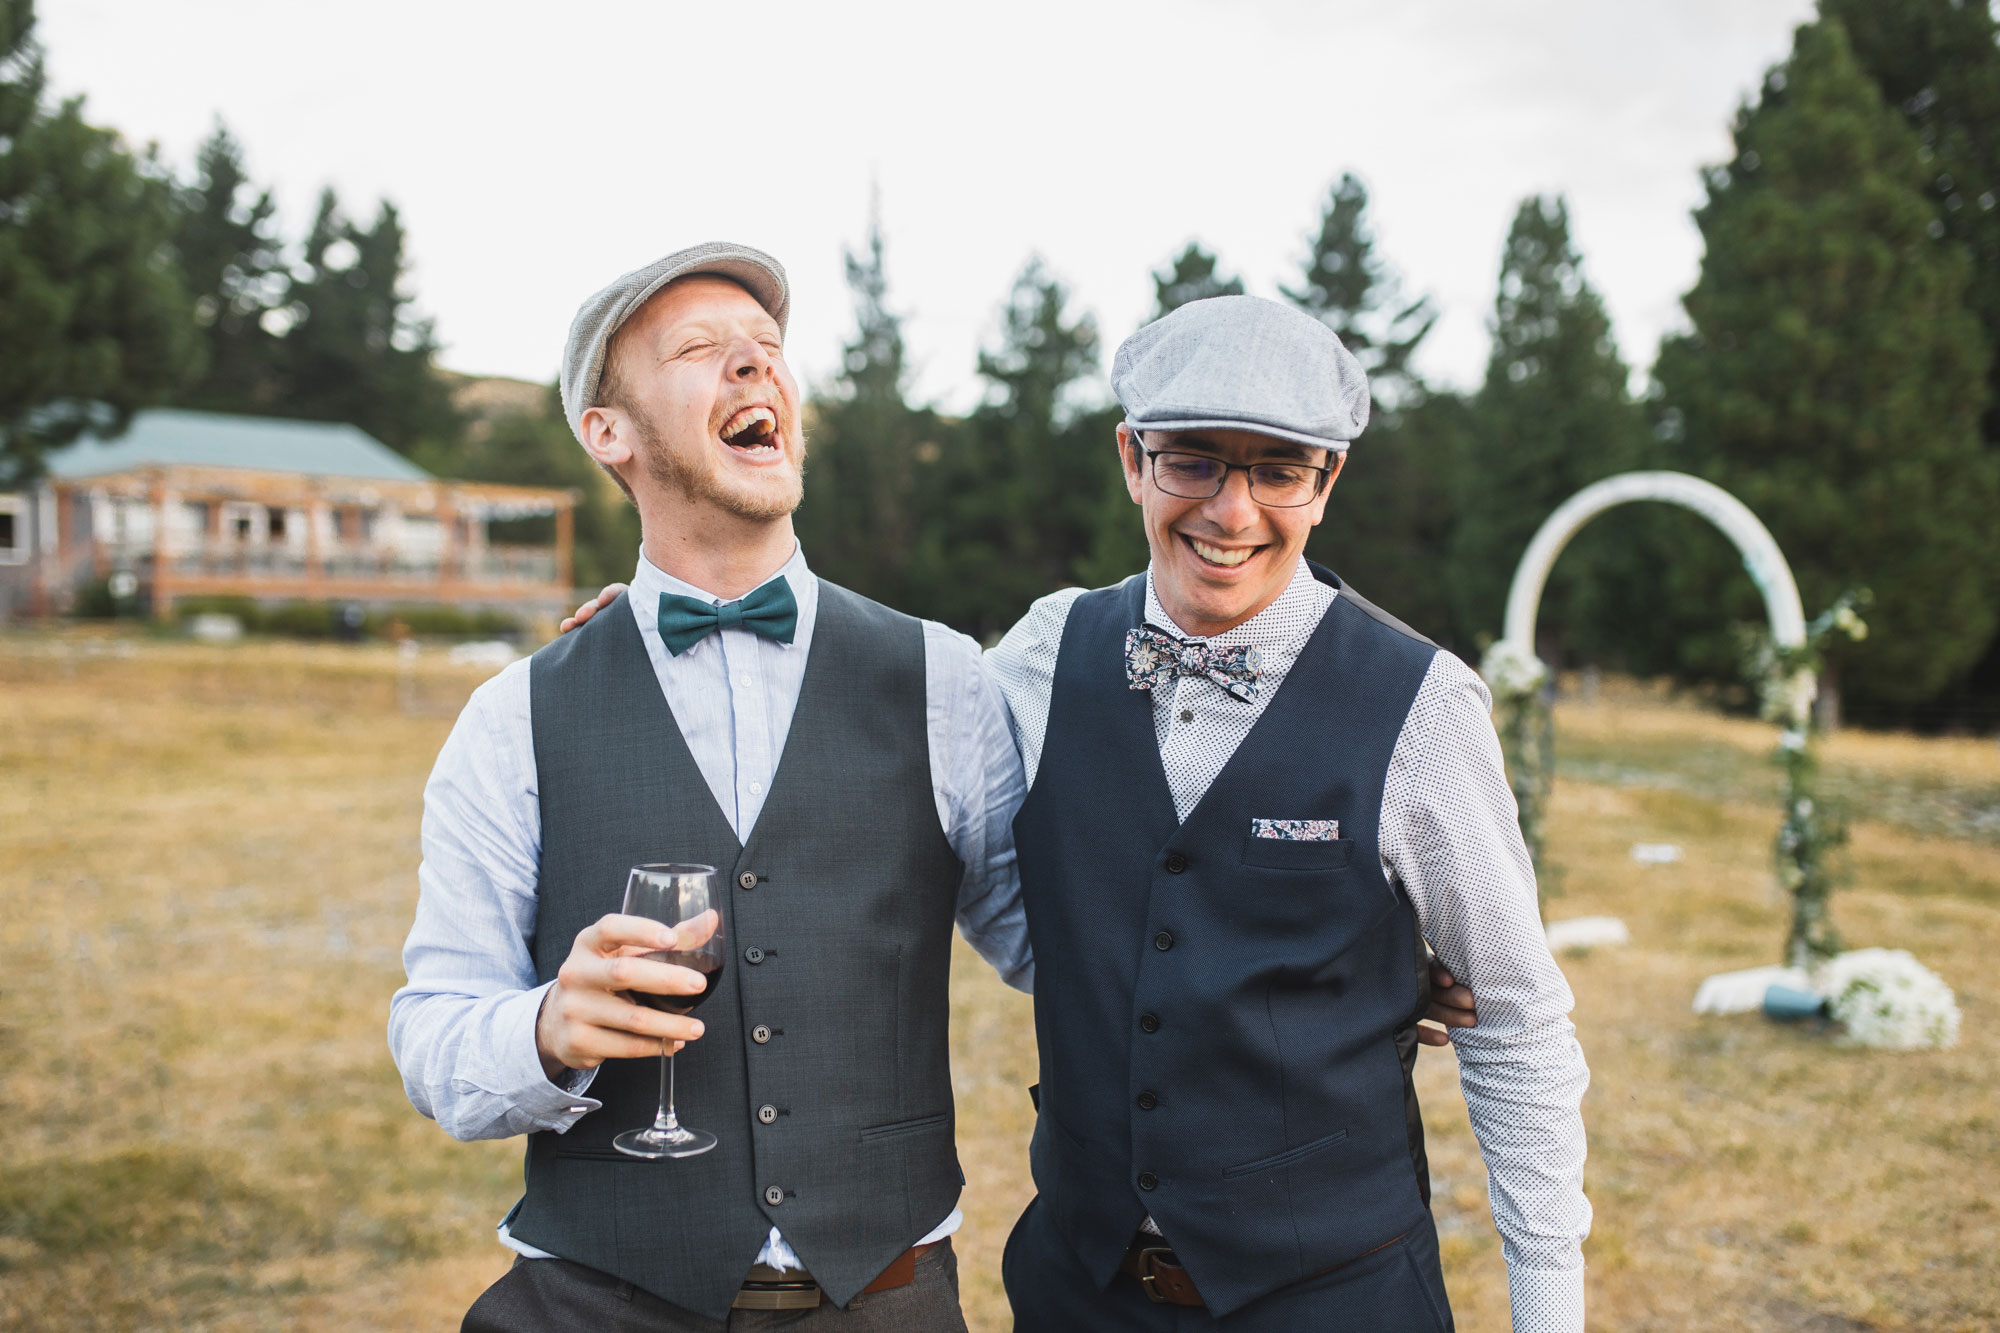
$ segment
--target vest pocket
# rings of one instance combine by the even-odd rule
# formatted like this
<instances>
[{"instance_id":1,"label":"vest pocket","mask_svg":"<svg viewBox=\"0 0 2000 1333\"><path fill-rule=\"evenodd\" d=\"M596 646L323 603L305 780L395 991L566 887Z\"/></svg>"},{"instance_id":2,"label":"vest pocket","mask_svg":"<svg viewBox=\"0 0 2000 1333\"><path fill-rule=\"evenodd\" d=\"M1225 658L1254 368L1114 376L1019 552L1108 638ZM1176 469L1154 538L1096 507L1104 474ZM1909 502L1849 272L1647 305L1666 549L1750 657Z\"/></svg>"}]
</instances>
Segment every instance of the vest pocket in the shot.
<instances>
[{"instance_id":1,"label":"vest pocket","mask_svg":"<svg viewBox=\"0 0 2000 1333\"><path fill-rule=\"evenodd\" d=\"M1348 1138L1348 1130L1342 1129L1332 1134L1271 1156L1225 1169L1222 1176L1226 1180L1233 1180L1290 1167L1339 1144Z\"/></svg>"},{"instance_id":2,"label":"vest pocket","mask_svg":"<svg viewBox=\"0 0 2000 1333\"><path fill-rule=\"evenodd\" d=\"M1304 870L1332 870L1348 866L1354 844L1353 839L1338 839L1318 841L1299 841L1246 836L1242 859L1246 865L1277 869Z\"/></svg>"},{"instance_id":3,"label":"vest pocket","mask_svg":"<svg viewBox=\"0 0 2000 1333\"><path fill-rule=\"evenodd\" d=\"M861 1143L871 1143L945 1126L949 1119L948 1111L864 1128L858 1132Z\"/></svg>"}]
</instances>

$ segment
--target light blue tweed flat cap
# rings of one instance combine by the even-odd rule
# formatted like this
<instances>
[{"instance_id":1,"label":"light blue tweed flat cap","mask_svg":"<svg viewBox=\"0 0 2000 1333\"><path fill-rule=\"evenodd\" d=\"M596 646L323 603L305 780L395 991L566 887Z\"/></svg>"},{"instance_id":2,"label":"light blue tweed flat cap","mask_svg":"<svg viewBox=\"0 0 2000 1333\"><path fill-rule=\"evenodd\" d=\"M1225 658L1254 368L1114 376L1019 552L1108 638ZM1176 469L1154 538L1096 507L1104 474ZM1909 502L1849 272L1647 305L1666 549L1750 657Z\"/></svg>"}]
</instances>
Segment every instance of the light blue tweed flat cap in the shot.
<instances>
[{"instance_id":1,"label":"light blue tweed flat cap","mask_svg":"<svg viewBox=\"0 0 2000 1333\"><path fill-rule=\"evenodd\" d=\"M562 363L560 391L567 422L581 441L581 416L595 404L604 368L607 344L616 331L656 292L678 278L712 273L741 283L777 323L783 335L789 320L789 286L784 268L776 259L752 247L713 241L675 252L621 277L587 299L577 311L570 329Z\"/></svg>"},{"instance_id":2,"label":"light blue tweed flat cap","mask_svg":"<svg viewBox=\"0 0 2000 1333\"><path fill-rule=\"evenodd\" d=\"M1342 452L1368 423L1370 400L1366 372L1330 328L1298 309L1266 298L1241 295L1194 300L1137 331L1119 345L1110 380L1130 426L1140 430L1237 429Z\"/></svg>"}]
</instances>

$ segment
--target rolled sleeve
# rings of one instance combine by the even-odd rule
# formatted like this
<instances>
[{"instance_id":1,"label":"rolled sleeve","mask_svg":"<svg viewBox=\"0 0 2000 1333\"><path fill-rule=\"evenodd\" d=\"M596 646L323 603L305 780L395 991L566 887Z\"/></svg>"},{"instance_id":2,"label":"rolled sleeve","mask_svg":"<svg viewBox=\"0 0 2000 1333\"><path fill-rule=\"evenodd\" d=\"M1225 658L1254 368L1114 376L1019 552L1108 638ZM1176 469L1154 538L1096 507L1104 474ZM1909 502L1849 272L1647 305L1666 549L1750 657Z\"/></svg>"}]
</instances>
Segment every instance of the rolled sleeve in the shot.
<instances>
[{"instance_id":1,"label":"rolled sleeve","mask_svg":"<svg viewBox=\"0 0 2000 1333\"><path fill-rule=\"evenodd\" d=\"M1585 1304L1584 1273L1582 1266L1560 1269L1531 1268L1510 1260L1508 1267L1512 1326L1519 1333L1582 1333L1585 1328Z\"/></svg>"}]
</instances>

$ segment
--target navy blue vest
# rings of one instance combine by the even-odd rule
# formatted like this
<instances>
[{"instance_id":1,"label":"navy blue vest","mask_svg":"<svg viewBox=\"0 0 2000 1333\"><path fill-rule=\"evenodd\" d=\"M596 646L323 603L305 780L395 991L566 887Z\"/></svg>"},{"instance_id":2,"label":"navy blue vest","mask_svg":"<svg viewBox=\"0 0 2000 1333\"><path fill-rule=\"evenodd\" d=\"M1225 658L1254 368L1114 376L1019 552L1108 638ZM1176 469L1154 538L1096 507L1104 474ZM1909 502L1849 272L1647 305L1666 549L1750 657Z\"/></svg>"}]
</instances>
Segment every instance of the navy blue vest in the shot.
<instances>
[{"instance_id":1,"label":"navy blue vest","mask_svg":"<svg viewBox=\"0 0 2000 1333\"><path fill-rule=\"evenodd\" d=\"M1126 631L1144 620L1144 578L1138 576L1073 603L1056 664L1047 737L1035 782L1014 824L1036 967L1035 1005L1041 1066L1040 1115L1030 1151L1035 1181L1055 1226L1104 1286L1146 1214L1153 1215L1218 1318L1269 1292L1368 1252L1426 1219L1428 1184L1411 1082L1415 1023L1428 1003L1425 949L1410 902L1386 880L1378 858L1377 828L1388 760L1436 647L1343 588L1261 718L1184 823L1179 821L1158 753L1150 694L1127 687L1122 657ZM1251 838L1252 819L1338 819L1339 841L1296 842Z\"/></svg>"}]
</instances>

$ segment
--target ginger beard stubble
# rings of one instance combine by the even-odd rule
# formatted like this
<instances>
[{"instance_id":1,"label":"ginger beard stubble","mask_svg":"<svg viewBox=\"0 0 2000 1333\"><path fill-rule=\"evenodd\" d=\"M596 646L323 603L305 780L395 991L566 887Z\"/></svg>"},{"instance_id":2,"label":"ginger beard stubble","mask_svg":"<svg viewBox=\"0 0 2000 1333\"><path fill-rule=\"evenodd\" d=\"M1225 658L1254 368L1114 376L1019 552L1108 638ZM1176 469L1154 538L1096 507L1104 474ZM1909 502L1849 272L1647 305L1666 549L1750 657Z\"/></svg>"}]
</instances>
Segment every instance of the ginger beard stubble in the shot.
<instances>
[{"instance_id":1,"label":"ginger beard stubble","mask_svg":"<svg viewBox=\"0 0 2000 1333\"><path fill-rule=\"evenodd\" d=\"M783 474L786 485L758 487L727 476L712 448L729 448L719 440L719 427L734 414L734 407L711 424L710 437L694 450L677 449L670 444L652 416L643 406L629 399L619 405L636 429L640 447L635 453L648 478L659 484L679 491L693 503L710 503L737 517L753 521L774 521L794 513L803 498L802 473L808 445L803 430L790 417L789 405L781 401L775 404L777 446L793 456L794 466Z\"/></svg>"}]
</instances>

